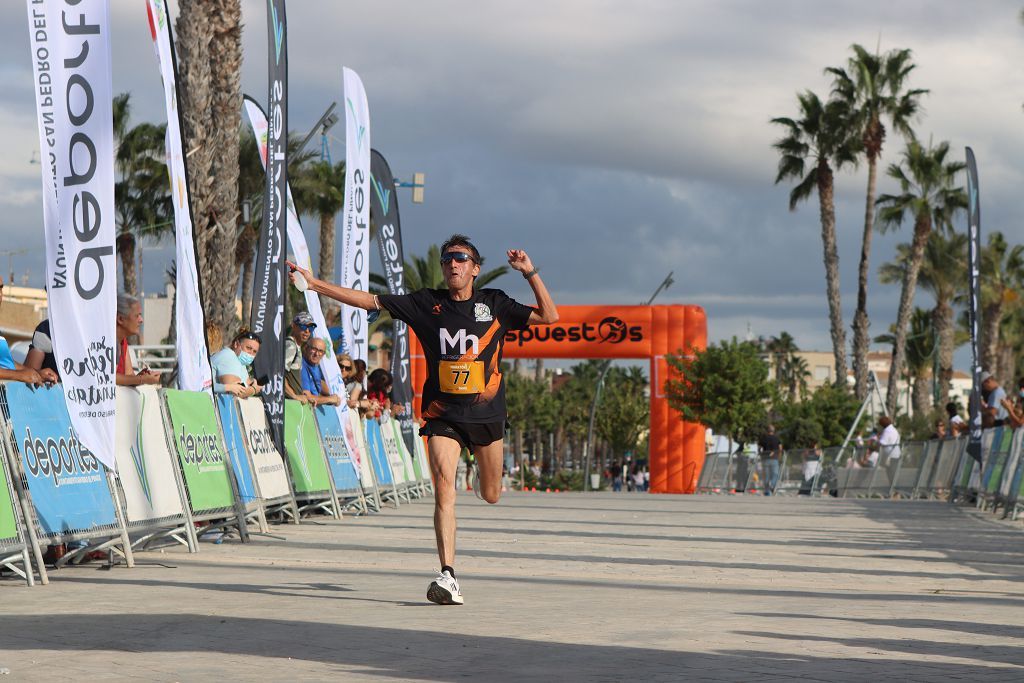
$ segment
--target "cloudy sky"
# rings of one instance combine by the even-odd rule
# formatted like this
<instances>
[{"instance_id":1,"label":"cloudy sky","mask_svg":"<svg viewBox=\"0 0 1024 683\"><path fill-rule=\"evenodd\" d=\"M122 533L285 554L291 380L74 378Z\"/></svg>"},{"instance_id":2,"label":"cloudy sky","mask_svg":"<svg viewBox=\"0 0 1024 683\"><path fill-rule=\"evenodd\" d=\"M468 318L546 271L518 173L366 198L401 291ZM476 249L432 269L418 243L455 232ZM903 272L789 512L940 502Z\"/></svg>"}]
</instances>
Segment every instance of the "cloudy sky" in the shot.
<instances>
[{"instance_id":1,"label":"cloudy sky","mask_svg":"<svg viewBox=\"0 0 1024 683\"><path fill-rule=\"evenodd\" d=\"M918 64L911 85L931 89L917 130L924 139L949 140L956 152L971 144L979 158L983 229L999 229L1019 243L1024 181L1024 37L1019 0L959 4L905 0L726 2L553 0L543 3L460 1L357 3L292 0L288 3L291 126L306 132L330 102L341 99L341 66L355 68L364 80L370 104L372 144L386 155L398 177L427 173L426 204L401 206L407 252L420 253L454 230L469 233L496 266L504 249L518 246L529 251L559 303L634 303L645 300L670 270L676 282L658 301L701 304L708 312L711 339L789 331L803 349L830 349L816 199L792 213L787 210L788 186L775 186L774 117L796 114L796 91L808 88L827 94L824 66L843 64L852 45L911 48ZM0 156L0 241L5 249L30 249L16 264L16 274L42 285L42 233L36 134L24 3L4 2L0 14L0 125L6 136L6 153ZM114 90L132 92L135 121L164 119L159 79L141 0L114 0ZM862 169L837 177L837 215L846 323L852 320L866 172ZM243 91L266 100L265 3L245 0ZM883 332L895 316L898 288L874 284L869 295L873 335ZM170 251L151 244L145 252L144 286L158 290ZM875 239L873 272L908 235L896 233ZM343 159L343 123L331 131L334 160ZM511 276L500 282L512 295L529 296L524 282ZM896 161L902 142L891 136L882 162ZM879 190L894 189L884 178Z\"/></svg>"}]
</instances>

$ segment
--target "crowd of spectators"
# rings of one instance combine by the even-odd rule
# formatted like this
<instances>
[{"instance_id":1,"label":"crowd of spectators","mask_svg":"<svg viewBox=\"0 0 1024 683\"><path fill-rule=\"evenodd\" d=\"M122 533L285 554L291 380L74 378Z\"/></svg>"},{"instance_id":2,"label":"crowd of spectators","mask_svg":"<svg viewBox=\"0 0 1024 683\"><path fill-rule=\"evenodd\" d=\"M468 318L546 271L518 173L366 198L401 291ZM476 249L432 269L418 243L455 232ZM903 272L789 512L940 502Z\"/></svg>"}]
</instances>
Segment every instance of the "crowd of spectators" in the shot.
<instances>
[{"instance_id":1,"label":"crowd of spectators","mask_svg":"<svg viewBox=\"0 0 1024 683\"><path fill-rule=\"evenodd\" d=\"M381 368L374 370L367 378L365 361L354 359L345 353L338 354L337 358L344 386L337 392L332 392L321 364L328 352L328 341L316 334L317 325L310 313L302 312L293 317L284 347L285 363L284 389L287 397L313 406L346 404L365 417L380 418L384 412L401 413L402 406L392 404L393 379L390 372ZM219 329L212 325L207 325L207 343L212 352L211 361L215 393L228 393L241 398L258 395L263 388L262 383L252 376L252 366L260 347L259 337L245 328L237 334L228 347L222 347Z\"/></svg>"}]
</instances>

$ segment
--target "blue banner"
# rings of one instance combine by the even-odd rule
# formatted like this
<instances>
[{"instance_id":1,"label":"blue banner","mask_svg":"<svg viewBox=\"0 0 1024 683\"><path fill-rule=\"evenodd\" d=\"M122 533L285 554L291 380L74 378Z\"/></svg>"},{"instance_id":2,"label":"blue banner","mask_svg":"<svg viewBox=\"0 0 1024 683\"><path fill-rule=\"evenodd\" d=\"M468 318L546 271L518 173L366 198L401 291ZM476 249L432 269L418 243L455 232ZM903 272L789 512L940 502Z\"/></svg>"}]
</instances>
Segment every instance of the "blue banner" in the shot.
<instances>
[{"instance_id":1,"label":"blue banner","mask_svg":"<svg viewBox=\"0 0 1024 683\"><path fill-rule=\"evenodd\" d=\"M6 388L11 421L33 503L43 532L48 535L76 531L87 531L96 527L117 525L117 521L104 466L80 441L72 427L60 384L51 389L32 389L21 383L9 383Z\"/></svg>"},{"instance_id":2,"label":"blue banner","mask_svg":"<svg viewBox=\"0 0 1024 683\"><path fill-rule=\"evenodd\" d=\"M379 485L393 485L393 479L382 437L380 423L374 419L366 419L367 448Z\"/></svg>"},{"instance_id":3,"label":"blue banner","mask_svg":"<svg viewBox=\"0 0 1024 683\"><path fill-rule=\"evenodd\" d=\"M227 394L216 394L217 409L224 436L227 453L235 475L240 499L244 504L259 498L254 485L250 464L248 459L237 406L234 396Z\"/></svg>"},{"instance_id":4,"label":"blue banner","mask_svg":"<svg viewBox=\"0 0 1024 683\"><path fill-rule=\"evenodd\" d=\"M334 406L318 406L315 410L317 424L334 481L336 490L340 492L361 490L358 473L347 449L345 436L337 410Z\"/></svg>"}]
</instances>

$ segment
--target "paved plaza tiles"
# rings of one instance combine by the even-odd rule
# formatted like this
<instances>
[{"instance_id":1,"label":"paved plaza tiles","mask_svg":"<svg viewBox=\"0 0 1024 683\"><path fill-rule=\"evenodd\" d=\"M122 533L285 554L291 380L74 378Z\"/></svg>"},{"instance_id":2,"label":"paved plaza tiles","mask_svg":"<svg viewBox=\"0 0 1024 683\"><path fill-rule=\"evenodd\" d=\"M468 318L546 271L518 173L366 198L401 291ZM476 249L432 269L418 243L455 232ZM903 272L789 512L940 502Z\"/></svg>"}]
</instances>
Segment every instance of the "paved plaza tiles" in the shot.
<instances>
[{"instance_id":1,"label":"paved plaza tiles","mask_svg":"<svg viewBox=\"0 0 1024 683\"><path fill-rule=\"evenodd\" d=\"M7 577L0 582L0 666L11 672L0 680L291 681L779 681L795 679L829 681L1024 681L1024 534L1018 526L936 502L820 500L786 498L533 493L507 495L498 507L461 495L458 570L467 604L459 608L426 604L424 594L435 566L430 500L369 516L274 527L284 540L258 536L250 543L202 544L198 555L174 548L138 554L139 567L106 569L88 565L52 572L50 585L29 589Z\"/></svg>"}]
</instances>

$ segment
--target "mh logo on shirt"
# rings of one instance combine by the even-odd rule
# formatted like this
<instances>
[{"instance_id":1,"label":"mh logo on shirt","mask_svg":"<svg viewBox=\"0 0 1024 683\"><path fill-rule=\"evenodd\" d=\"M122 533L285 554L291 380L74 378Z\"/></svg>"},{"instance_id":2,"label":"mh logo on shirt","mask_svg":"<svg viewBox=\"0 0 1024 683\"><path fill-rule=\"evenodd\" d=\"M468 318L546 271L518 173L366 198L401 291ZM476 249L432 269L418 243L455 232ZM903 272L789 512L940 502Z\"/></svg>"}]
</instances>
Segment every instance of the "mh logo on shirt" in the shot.
<instances>
[{"instance_id":1,"label":"mh logo on shirt","mask_svg":"<svg viewBox=\"0 0 1024 683\"><path fill-rule=\"evenodd\" d=\"M460 329L454 336L445 328L439 328L441 354L446 355L458 345L458 353L463 356L468 352L467 349L471 346L473 354L479 354L479 339L476 335L468 334L465 329Z\"/></svg>"}]
</instances>

